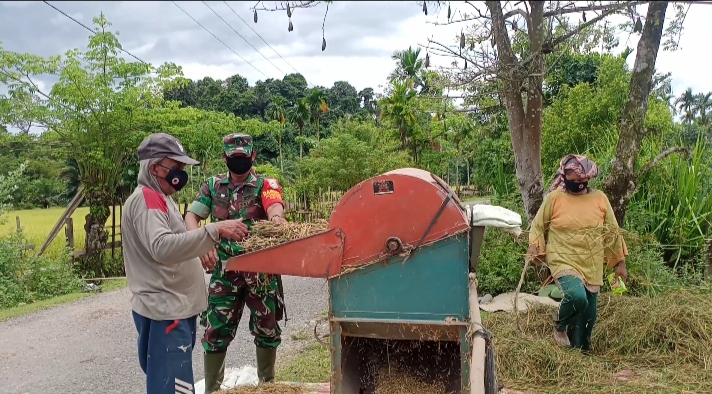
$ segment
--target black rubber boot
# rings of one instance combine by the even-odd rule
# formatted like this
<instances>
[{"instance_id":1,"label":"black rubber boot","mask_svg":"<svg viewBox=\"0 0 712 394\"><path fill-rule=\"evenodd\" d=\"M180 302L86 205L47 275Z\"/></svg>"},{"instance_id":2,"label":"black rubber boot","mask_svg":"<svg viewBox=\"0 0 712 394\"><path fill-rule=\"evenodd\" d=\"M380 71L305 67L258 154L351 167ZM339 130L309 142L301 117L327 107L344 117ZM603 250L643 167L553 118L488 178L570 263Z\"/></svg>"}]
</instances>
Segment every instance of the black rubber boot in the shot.
<instances>
[{"instance_id":1,"label":"black rubber boot","mask_svg":"<svg viewBox=\"0 0 712 394\"><path fill-rule=\"evenodd\" d=\"M224 379L225 363L226 353L218 353L210 354L206 353L204 356L205 388L205 394L211 394L221 390L221 385Z\"/></svg>"},{"instance_id":2,"label":"black rubber boot","mask_svg":"<svg viewBox=\"0 0 712 394\"><path fill-rule=\"evenodd\" d=\"M275 376L275 367L277 348L270 348L256 347L257 370L259 382L262 383L273 383Z\"/></svg>"}]
</instances>

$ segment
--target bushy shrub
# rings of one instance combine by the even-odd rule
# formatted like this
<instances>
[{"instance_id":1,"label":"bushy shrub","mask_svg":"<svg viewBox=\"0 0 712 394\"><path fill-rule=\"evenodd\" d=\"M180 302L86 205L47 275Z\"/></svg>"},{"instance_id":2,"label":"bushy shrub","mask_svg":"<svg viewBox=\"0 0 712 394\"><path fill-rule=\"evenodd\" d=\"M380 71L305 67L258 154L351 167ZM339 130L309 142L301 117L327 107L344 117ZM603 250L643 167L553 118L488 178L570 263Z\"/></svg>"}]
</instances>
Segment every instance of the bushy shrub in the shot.
<instances>
[{"instance_id":1,"label":"bushy shrub","mask_svg":"<svg viewBox=\"0 0 712 394\"><path fill-rule=\"evenodd\" d=\"M68 263L69 254L52 257L46 255L38 257L31 255L23 249L25 244L21 231L14 234L0 238L0 308L12 307L22 303L29 303L77 291L81 288L82 282L76 275Z\"/></svg>"}]
</instances>

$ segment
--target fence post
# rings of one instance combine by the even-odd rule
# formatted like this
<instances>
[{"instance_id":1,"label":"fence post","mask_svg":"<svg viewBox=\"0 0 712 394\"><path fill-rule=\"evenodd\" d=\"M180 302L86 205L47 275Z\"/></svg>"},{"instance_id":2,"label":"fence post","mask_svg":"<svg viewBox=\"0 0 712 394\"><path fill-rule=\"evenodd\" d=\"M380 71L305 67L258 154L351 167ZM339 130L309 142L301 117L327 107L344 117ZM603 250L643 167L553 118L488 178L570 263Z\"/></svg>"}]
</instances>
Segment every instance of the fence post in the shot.
<instances>
[{"instance_id":1,"label":"fence post","mask_svg":"<svg viewBox=\"0 0 712 394\"><path fill-rule=\"evenodd\" d=\"M112 208L112 234L111 243L112 241L111 251L112 261L115 257L115 246L116 226L116 205L115 202Z\"/></svg>"},{"instance_id":2,"label":"fence post","mask_svg":"<svg viewBox=\"0 0 712 394\"><path fill-rule=\"evenodd\" d=\"M74 238L73 223L73 219L70 217L65 219L65 223L66 227L65 230L65 234L67 246L70 249L72 261L74 261L74 255L75 249Z\"/></svg>"}]
</instances>

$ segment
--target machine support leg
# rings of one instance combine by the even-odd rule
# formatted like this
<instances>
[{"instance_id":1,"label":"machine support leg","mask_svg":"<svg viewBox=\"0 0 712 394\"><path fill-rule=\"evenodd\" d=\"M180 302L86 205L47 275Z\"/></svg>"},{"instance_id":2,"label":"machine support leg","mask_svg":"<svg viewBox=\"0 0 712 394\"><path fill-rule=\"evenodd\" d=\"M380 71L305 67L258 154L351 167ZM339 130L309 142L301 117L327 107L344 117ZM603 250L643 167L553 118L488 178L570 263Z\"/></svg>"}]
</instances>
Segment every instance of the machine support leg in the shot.
<instances>
[{"instance_id":1,"label":"machine support leg","mask_svg":"<svg viewBox=\"0 0 712 394\"><path fill-rule=\"evenodd\" d=\"M463 394L468 394L471 392L470 377L470 368L472 356L472 350L470 338L469 338L467 329L462 329L460 333L461 377L461 389Z\"/></svg>"},{"instance_id":2,"label":"machine support leg","mask_svg":"<svg viewBox=\"0 0 712 394\"><path fill-rule=\"evenodd\" d=\"M342 349L341 344L341 325L337 322L331 322L331 347L330 351L331 355L332 371L330 390L331 394L342 394L342 368L341 359L342 359L341 352Z\"/></svg>"},{"instance_id":3,"label":"machine support leg","mask_svg":"<svg viewBox=\"0 0 712 394\"><path fill-rule=\"evenodd\" d=\"M486 344L485 339L479 336L474 336L470 335L472 349L469 375L470 381L471 394L485 394L485 356ZM475 332L483 329L481 321L477 292L477 285L476 274L470 272L469 277L469 303L471 328L470 331Z\"/></svg>"}]
</instances>

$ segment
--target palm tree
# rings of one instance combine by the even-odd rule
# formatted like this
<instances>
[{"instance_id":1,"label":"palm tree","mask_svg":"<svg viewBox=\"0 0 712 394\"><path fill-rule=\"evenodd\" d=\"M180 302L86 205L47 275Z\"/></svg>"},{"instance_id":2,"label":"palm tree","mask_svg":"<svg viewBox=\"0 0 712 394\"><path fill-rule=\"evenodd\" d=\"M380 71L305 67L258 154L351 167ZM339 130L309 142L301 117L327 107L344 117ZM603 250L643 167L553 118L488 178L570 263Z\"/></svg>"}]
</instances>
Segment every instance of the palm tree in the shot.
<instances>
[{"instance_id":1,"label":"palm tree","mask_svg":"<svg viewBox=\"0 0 712 394\"><path fill-rule=\"evenodd\" d=\"M675 104L680 111L684 113L684 120L689 123L694 119L694 113L693 111L696 99L695 95L693 93L691 88L688 88L682 95L675 100Z\"/></svg>"},{"instance_id":2,"label":"palm tree","mask_svg":"<svg viewBox=\"0 0 712 394\"><path fill-rule=\"evenodd\" d=\"M299 129L299 133L300 139L299 143L300 151L300 158L304 157L303 156L303 140L304 136L303 132L305 124L310 118L311 115L309 110L309 106L305 98L300 98L297 102L290 113L292 121L296 123Z\"/></svg>"},{"instance_id":3,"label":"palm tree","mask_svg":"<svg viewBox=\"0 0 712 394\"><path fill-rule=\"evenodd\" d=\"M419 58L420 52L420 48L414 49L410 46L407 50L397 51L392 55L392 59L397 62L397 68L391 73L390 78L393 81L397 81L402 82L407 81L411 81L414 86L422 86L421 72L423 68L424 64L423 60Z\"/></svg>"},{"instance_id":4,"label":"palm tree","mask_svg":"<svg viewBox=\"0 0 712 394\"><path fill-rule=\"evenodd\" d=\"M417 110L415 107L415 99L417 92L411 88L409 82L402 82L394 81L393 84L394 89L391 95L382 99L380 107L382 108L381 116L384 116L397 128L402 145L402 149L406 150L409 144L412 131L417 119ZM414 147L413 154L413 159L417 161L416 152Z\"/></svg>"},{"instance_id":5,"label":"palm tree","mask_svg":"<svg viewBox=\"0 0 712 394\"><path fill-rule=\"evenodd\" d=\"M704 125L708 124L710 119L710 115L708 111L712 106L712 91L707 93L700 93L695 96L695 101L693 109L695 113L699 114L699 121Z\"/></svg>"},{"instance_id":6,"label":"palm tree","mask_svg":"<svg viewBox=\"0 0 712 394\"><path fill-rule=\"evenodd\" d=\"M324 98L324 93L322 89L318 88L311 89L306 98L306 101L309 107L311 115L312 122L314 123L316 132L316 138L318 142L320 138L320 122L322 114L326 113L330 110Z\"/></svg>"},{"instance_id":7,"label":"palm tree","mask_svg":"<svg viewBox=\"0 0 712 394\"><path fill-rule=\"evenodd\" d=\"M280 123L280 127L278 131L278 143L279 149L280 169L283 173L284 167L282 153L282 133L286 119L286 109L285 111L286 100L282 97L278 95L274 95L272 98L272 101L267 109L267 113L270 118L276 120Z\"/></svg>"}]
</instances>

